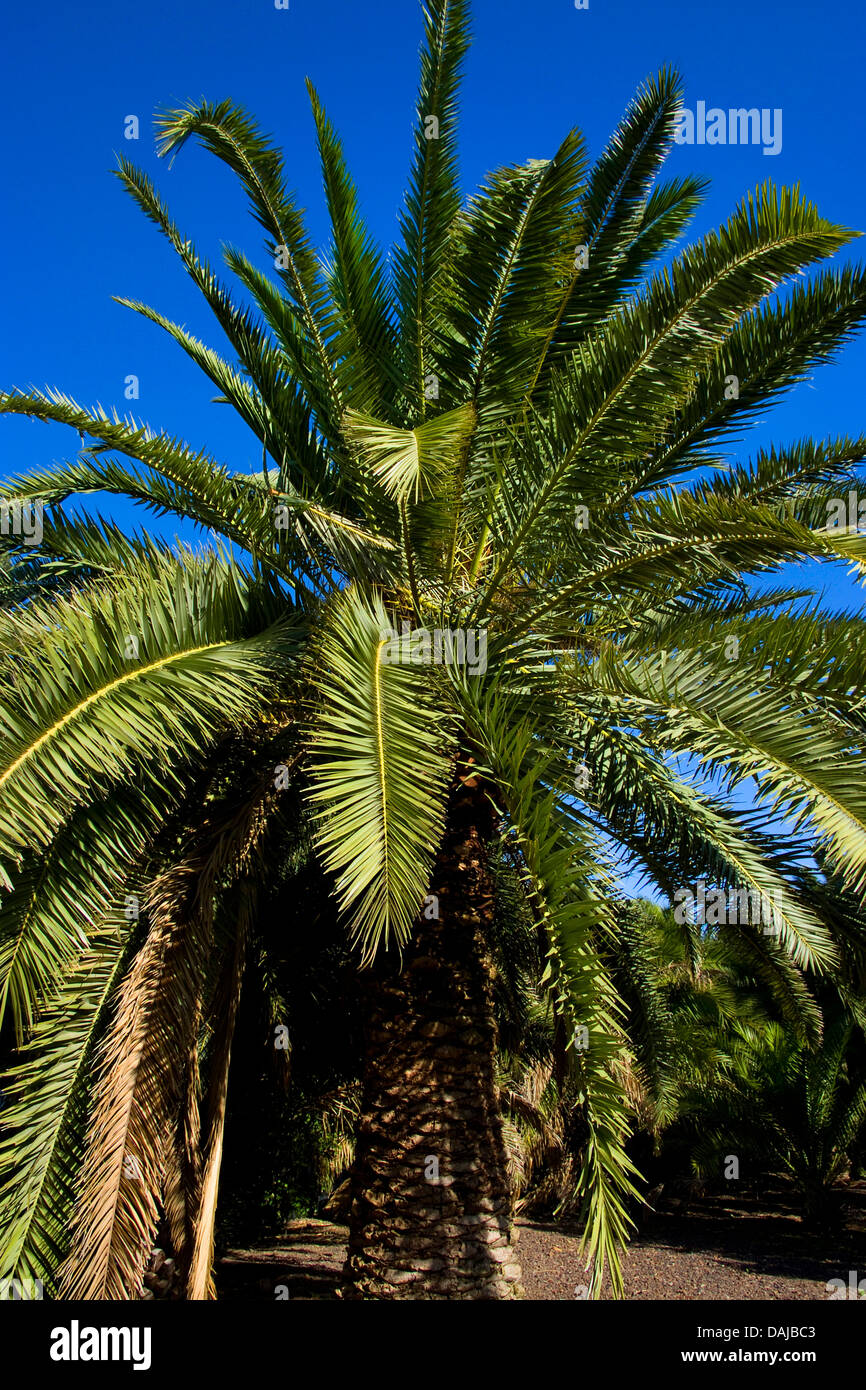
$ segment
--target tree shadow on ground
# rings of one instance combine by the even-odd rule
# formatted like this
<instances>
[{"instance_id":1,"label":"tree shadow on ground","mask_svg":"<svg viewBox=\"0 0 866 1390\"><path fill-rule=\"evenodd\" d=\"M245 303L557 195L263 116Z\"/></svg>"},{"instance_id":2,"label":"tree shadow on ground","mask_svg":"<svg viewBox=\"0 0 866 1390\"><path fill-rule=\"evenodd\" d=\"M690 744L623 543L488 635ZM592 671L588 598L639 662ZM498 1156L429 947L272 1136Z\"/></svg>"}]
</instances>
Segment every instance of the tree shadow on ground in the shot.
<instances>
[{"instance_id":1,"label":"tree shadow on ground","mask_svg":"<svg viewBox=\"0 0 866 1390\"><path fill-rule=\"evenodd\" d=\"M803 1225L795 1197L788 1191L661 1200L654 1211L645 1211L623 1263L627 1299L686 1299L808 1300L828 1298L826 1285L831 1278L846 1281L851 1269L866 1277L866 1182L857 1182L845 1190L844 1227L834 1234L815 1234ZM253 1248L229 1250L216 1266L218 1298L233 1301L337 1299L348 1232L345 1226L310 1218L290 1222L282 1234ZM525 1292L530 1299L562 1301L577 1298L587 1276L580 1252L580 1229L575 1224L521 1220L517 1253L523 1267Z\"/></svg>"}]
</instances>

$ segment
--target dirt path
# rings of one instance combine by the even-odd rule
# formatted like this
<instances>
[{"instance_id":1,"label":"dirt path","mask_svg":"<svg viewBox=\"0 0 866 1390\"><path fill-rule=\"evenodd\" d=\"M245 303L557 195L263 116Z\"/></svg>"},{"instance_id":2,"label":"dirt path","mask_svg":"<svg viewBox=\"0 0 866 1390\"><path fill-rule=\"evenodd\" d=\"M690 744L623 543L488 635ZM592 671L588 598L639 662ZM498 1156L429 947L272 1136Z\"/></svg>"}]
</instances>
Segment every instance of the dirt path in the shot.
<instances>
[{"instance_id":1,"label":"dirt path","mask_svg":"<svg viewBox=\"0 0 866 1390\"><path fill-rule=\"evenodd\" d=\"M777 1198L771 1208L746 1199L704 1198L686 1210L655 1213L632 1243L624 1262L626 1298L636 1300L827 1300L827 1280L847 1277L850 1269L858 1270L858 1278L866 1277L866 1183L851 1191L846 1233L835 1240L816 1240L805 1232L793 1209ZM303 1220L290 1223L282 1237L252 1249L230 1251L218 1265L219 1298L237 1300L303 1299L335 1298L345 1249L346 1229L325 1221ZM527 1298L538 1300L574 1300L585 1280L577 1233L565 1227L520 1220L518 1247Z\"/></svg>"}]
</instances>

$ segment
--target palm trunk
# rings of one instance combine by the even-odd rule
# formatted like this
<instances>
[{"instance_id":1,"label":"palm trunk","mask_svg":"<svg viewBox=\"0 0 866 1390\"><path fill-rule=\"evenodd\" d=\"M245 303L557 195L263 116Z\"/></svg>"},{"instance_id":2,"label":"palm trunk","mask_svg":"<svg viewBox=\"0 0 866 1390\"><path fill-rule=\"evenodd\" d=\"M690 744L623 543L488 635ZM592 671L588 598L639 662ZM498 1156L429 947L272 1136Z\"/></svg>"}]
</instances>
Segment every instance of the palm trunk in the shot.
<instances>
[{"instance_id":1,"label":"palm trunk","mask_svg":"<svg viewBox=\"0 0 866 1390\"><path fill-rule=\"evenodd\" d=\"M423 1299L506 1299L520 1296L520 1271L512 1245L509 1190L495 1073L495 1039L490 966L486 952L494 901L484 845L494 829L491 809L476 781L457 784L450 799L448 820L427 903L400 968L392 961L375 969L370 982L363 1100L351 1186L349 1251L344 1273L344 1297Z\"/></svg>"}]
</instances>

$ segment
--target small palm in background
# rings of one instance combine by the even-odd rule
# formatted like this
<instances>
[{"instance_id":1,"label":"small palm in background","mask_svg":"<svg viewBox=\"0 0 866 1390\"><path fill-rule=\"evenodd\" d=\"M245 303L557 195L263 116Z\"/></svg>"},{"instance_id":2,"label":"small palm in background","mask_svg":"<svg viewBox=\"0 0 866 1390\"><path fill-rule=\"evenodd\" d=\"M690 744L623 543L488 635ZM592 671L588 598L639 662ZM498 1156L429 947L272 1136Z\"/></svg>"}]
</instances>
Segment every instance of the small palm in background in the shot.
<instances>
[{"instance_id":1,"label":"small palm in background","mask_svg":"<svg viewBox=\"0 0 866 1390\"><path fill-rule=\"evenodd\" d=\"M746 940L723 930L676 923L673 912L637 902L628 915L642 924L641 952L644 968L635 970L632 951L622 951L617 969L629 1002L631 1030L644 1088L643 1105L638 1108L640 1128L651 1140L663 1170L690 1167L701 1179L732 1192L750 1181L786 1178L798 1193L807 1223L819 1227L839 1218L842 1193L837 1181L854 1167L866 1124L866 997L863 992L864 925L852 901L838 894L831 911L824 885L806 879L802 889L818 911L827 908L827 924L838 940L841 962L833 980L803 972L786 981L781 973L761 969Z\"/></svg>"},{"instance_id":2,"label":"small palm in background","mask_svg":"<svg viewBox=\"0 0 866 1390\"><path fill-rule=\"evenodd\" d=\"M694 1113L702 1134L694 1152L697 1172L718 1178L730 1156L758 1171L781 1174L790 1180L801 1198L805 1222L820 1229L838 1224L843 1196L837 1181L850 1171L851 1159L866 1123L866 1079L853 1070L855 1024L843 1014L831 1019L819 1044L810 1048L797 1041L777 1022L758 1033L740 1038L730 1071L717 1075L701 1095L693 1098Z\"/></svg>"}]
</instances>

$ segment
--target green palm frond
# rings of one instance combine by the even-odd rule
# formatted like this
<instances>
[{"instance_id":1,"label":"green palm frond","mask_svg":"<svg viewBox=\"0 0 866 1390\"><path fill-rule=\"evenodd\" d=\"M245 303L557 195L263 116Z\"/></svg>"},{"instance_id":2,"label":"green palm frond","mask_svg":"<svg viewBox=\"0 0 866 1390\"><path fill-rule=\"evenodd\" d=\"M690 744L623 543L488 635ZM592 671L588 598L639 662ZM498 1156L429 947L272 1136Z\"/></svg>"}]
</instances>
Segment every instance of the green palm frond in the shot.
<instances>
[{"instance_id":1,"label":"green palm frond","mask_svg":"<svg viewBox=\"0 0 866 1390\"><path fill-rule=\"evenodd\" d=\"M535 373L531 393L546 386L551 370L574 351L584 334L603 319L616 303L628 297L632 280L644 262L643 255L652 256L660 249L657 237L648 236L651 220L671 195L659 192L651 211L651 190L671 146L683 87L676 72L666 68L642 85L591 172L583 204L579 243L585 257L575 257ZM692 181L676 191L684 197L687 215L707 186L702 181ZM646 238L642 252L636 248L642 236Z\"/></svg>"},{"instance_id":2,"label":"green palm frond","mask_svg":"<svg viewBox=\"0 0 866 1390\"><path fill-rule=\"evenodd\" d=\"M671 662L647 662L638 680L638 687L670 706L659 731L661 741L674 752L687 748L707 772L720 775L730 788L754 778L760 799L790 811L798 825L809 817L830 859L859 892L866 883L866 804L863 793L864 758L849 748L848 742L804 713L791 728L785 698L731 679L722 687L704 663L676 656Z\"/></svg>"},{"instance_id":3,"label":"green palm frond","mask_svg":"<svg viewBox=\"0 0 866 1390\"><path fill-rule=\"evenodd\" d=\"M177 800L170 792L147 794L137 788L120 786L102 801L76 809L39 857L29 853L13 880L11 890L0 897L0 1021L9 1013L19 1047L34 1025L37 1013L94 938L104 932L106 920L114 915L126 921L127 932L133 930L138 913L138 896L129 888L133 875Z\"/></svg>"},{"instance_id":4,"label":"green palm frond","mask_svg":"<svg viewBox=\"0 0 866 1390\"><path fill-rule=\"evenodd\" d=\"M318 645L310 677L315 695L312 732L311 800L317 811L317 847L334 880L341 908L350 914L351 930L368 960L380 946L405 943L423 903L442 826L449 775L448 725L428 671L401 661L391 634L393 624L380 600L367 601L356 589L335 598Z\"/></svg>"},{"instance_id":5,"label":"green palm frond","mask_svg":"<svg viewBox=\"0 0 866 1390\"><path fill-rule=\"evenodd\" d=\"M0 693L0 723L4 739L0 770L0 823L6 855L13 861L24 851L47 846L74 808L106 786L148 769L151 787L170 787L178 778L171 764L176 748L192 745L200 757L219 730L255 719L263 687L297 643L273 592L249 584L217 557L197 562L188 554L181 570L177 561L133 570L91 592L1 615L0 646L18 656L17 678ZM64 633L62 646L55 640L58 627Z\"/></svg>"},{"instance_id":6,"label":"green palm frond","mask_svg":"<svg viewBox=\"0 0 866 1390\"><path fill-rule=\"evenodd\" d=\"M66 1233L74 1202L73 1182L84 1144L91 1058L109 1002L125 968L126 956L120 934L110 931L95 938L68 973L33 1030L32 1035L2 1079L6 1098L3 1139L0 1143L0 1278L41 1279L50 1293L57 1295L56 1276L65 1249Z\"/></svg>"},{"instance_id":7,"label":"green palm frond","mask_svg":"<svg viewBox=\"0 0 866 1390\"><path fill-rule=\"evenodd\" d=\"M158 150L161 156L175 156L192 135L237 175L248 194L252 213L267 235L267 247L302 323L317 364L319 377L326 389L319 425L328 437L337 440L342 396L331 348L326 339L329 297L300 210L284 181L282 156L243 110L229 101L216 105L205 102L161 114L157 121Z\"/></svg>"},{"instance_id":8,"label":"green palm frond","mask_svg":"<svg viewBox=\"0 0 866 1390\"><path fill-rule=\"evenodd\" d=\"M396 249L394 278L403 361L402 376L411 425L424 416L430 375L437 375L435 302L447 267L446 255L453 223L461 204L457 183L457 92L460 70L468 45L468 6L465 0L429 0L425 9L425 39L421 54L421 77L415 116L414 151L405 206L400 219L402 241Z\"/></svg>"},{"instance_id":9,"label":"green palm frond","mask_svg":"<svg viewBox=\"0 0 866 1390\"><path fill-rule=\"evenodd\" d=\"M621 1027L621 1005L594 946L594 938L606 929L609 910L604 900L608 886L590 834L566 827L558 813L560 759L538 753L531 729L515 725L506 703L489 696L481 703L464 691L470 730L495 778L500 799L508 817L510 836L525 866L526 895L545 941L546 966L542 979L558 1017L563 1019L571 1044L571 1058L589 1133L576 1190L583 1200L584 1244L592 1270L590 1287L597 1296L607 1269L616 1295L623 1293L619 1257L631 1225L626 1204L637 1195L632 1179L637 1172L624 1147L631 1128L626 1103L615 1073L627 1050Z\"/></svg>"},{"instance_id":10,"label":"green palm frond","mask_svg":"<svg viewBox=\"0 0 866 1390\"><path fill-rule=\"evenodd\" d=\"M367 410L375 414L393 407L399 383L394 307L381 255L361 218L356 189L346 166L341 142L311 83L306 82L315 120L326 196L333 237L330 266L325 274L334 308L335 323L333 344L346 397L356 409Z\"/></svg>"},{"instance_id":11,"label":"green palm frond","mask_svg":"<svg viewBox=\"0 0 866 1390\"><path fill-rule=\"evenodd\" d=\"M800 865L794 853L784 854L785 846L777 846L723 800L694 785L652 747L649 739L612 726L608 719L577 717L569 733L581 753L584 765L591 768L591 806L615 840L651 867L654 880L671 898L702 875L756 895L759 902L775 904L779 942L799 965L829 966L835 959L835 950L827 931L790 882ZM756 950L764 948L763 921L755 927ZM630 716L624 710L616 721L624 724Z\"/></svg>"},{"instance_id":12,"label":"green palm frond","mask_svg":"<svg viewBox=\"0 0 866 1390\"><path fill-rule=\"evenodd\" d=\"M181 235L149 178L128 161L121 157L117 174L124 186L149 219L157 225L177 252L189 274L209 305L222 329L275 419L279 420L285 444L307 473L323 481L327 471L327 461L309 427L309 407L286 380L286 362L273 347L261 326L247 311L236 305L207 262L200 259L189 240Z\"/></svg>"},{"instance_id":13,"label":"green palm frond","mask_svg":"<svg viewBox=\"0 0 866 1390\"><path fill-rule=\"evenodd\" d=\"M782 302L770 301L744 315L716 351L713 360L697 375L694 393L642 467L611 500L612 509L632 493L668 481L682 473L684 465L695 466L715 461L718 442L743 425L808 374L813 365L830 360L851 337L866 317L866 273L858 267L848 266L823 272L804 284L796 284L787 291Z\"/></svg>"},{"instance_id":14,"label":"green palm frond","mask_svg":"<svg viewBox=\"0 0 866 1390\"><path fill-rule=\"evenodd\" d=\"M400 502L417 502L447 491L461 454L475 425L475 411L470 403L446 413L430 417L412 430L398 429L354 410L346 411L344 427L350 446L388 496Z\"/></svg>"}]
</instances>

